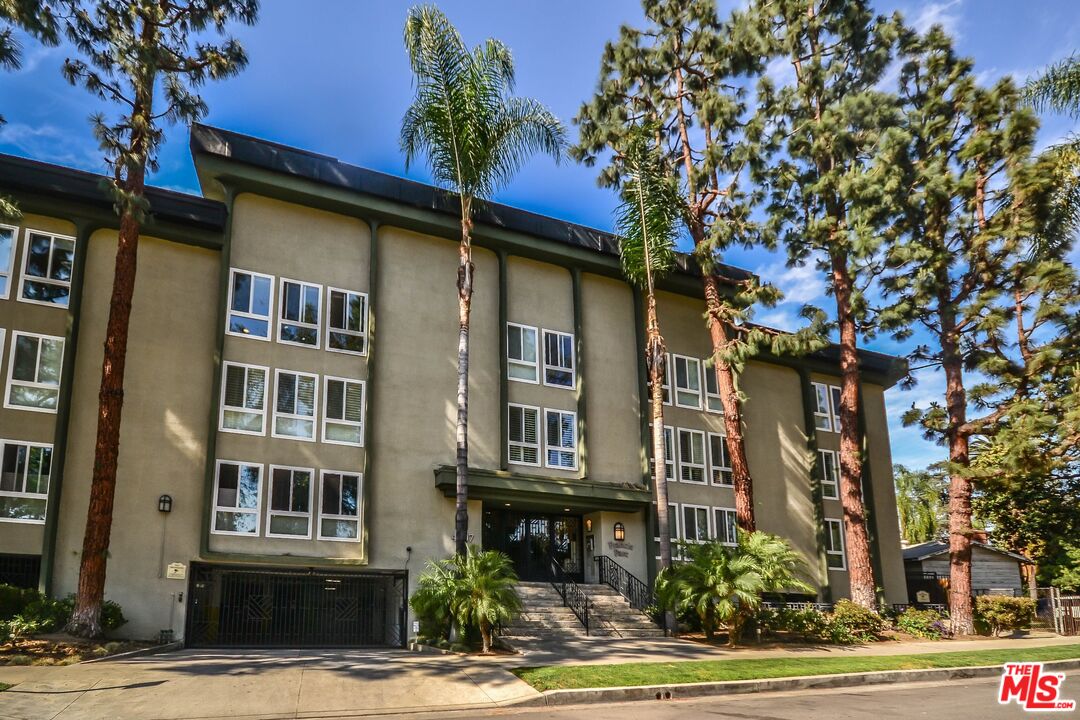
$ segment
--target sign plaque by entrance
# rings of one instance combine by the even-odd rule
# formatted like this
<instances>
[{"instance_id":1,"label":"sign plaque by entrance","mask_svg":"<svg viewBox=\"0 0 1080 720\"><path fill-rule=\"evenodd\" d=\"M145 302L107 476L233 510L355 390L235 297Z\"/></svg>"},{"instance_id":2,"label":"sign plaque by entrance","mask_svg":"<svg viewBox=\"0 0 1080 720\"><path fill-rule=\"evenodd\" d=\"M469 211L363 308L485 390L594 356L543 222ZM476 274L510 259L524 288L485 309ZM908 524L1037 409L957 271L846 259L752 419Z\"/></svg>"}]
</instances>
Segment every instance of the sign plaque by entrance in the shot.
<instances>
[{"instance_id":1,"label":"sign plaque by entrance","mask_svg":"<svg viewBox=\"0 0 1080 720\"><path fill-rule=\"evenodd\" d=\"M916 601L920 603L930 603L930 593L925 590L921 590L916 592Z\"/></svg>"},{"instance_id":2,"label":"sign plaque by entrance","mask_svg":"<svg viewBox=\"0 0 1080 720\"><path fill-rule=\"evenodd\" d=\"M182 563L170 563L167 567L166 575L167 579L177 579L181 580L186 579L186 565Z\"/></svg>"}]
</instances>

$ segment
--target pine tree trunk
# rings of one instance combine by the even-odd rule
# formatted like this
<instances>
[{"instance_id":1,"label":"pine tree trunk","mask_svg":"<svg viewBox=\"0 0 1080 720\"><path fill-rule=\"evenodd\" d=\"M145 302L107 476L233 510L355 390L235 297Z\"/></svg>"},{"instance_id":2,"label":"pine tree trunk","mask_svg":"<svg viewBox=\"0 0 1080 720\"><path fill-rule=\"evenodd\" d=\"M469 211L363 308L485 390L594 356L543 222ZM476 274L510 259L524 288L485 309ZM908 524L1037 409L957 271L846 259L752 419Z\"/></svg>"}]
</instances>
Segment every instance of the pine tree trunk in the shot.
<instances>
[{"instance_id":1,"label":"pine tree trunk","mask_svg":"<svg viewBox=\"0 0 1080 720\"><path fill-rule=\"evenodd\" d=\"M456 459L455 553L463 557L467 550L468 518L468 429L469 329L474 269L471 257L471 235L472 223L468 201L463 203L462 238L459 250L459 264L457 285L459 301L459 330L457 384Z\"/></svg>"},{"instance_id":2,"label":"pine tree trunk","mask_svg":"<svg viewBox=\"0 0 1080 720\"><path fill-rule=\"evenodd\" d=\"M952 325L948 318L943 317L943 368L946 379L946 404L949 420L947 435L950 463L954 470L950 475L949 502L948 510L949 520L950 574L949 597L950 628L955 636L974 635L971 568L972 496L972 482L964 471L955 469L969 467L969 438L962 428L966 421L966 394L963 382L962 365L955 337L946 327Z\"/></svg>"},{"instance_id":3,"label":"pine tree trunk","mask_svg":"<svg viewBox=\"0 0 1080 720\"><path fill-rule=\"evenodd\" d=\"M730 365L720 359L732 341L732 333L721 311L717 278L711 274L703 275L707 315L712 347L717 386L724 412L724 422L729 460L732 472L736 513L738 526L741 531L752 534L756 529L752 479L746 454L740 401L735 384L734 373Z\"/></svg>"},{"instance_id":4,"label":"pine tree trunk","mask_svg":"<svg viewBox=\"0 0 1080 720\"><path fill-rule=\"evenodd\" d=\"M653 454L654 461L653 474L654 495L657 505L657 519L660 548L660 570L663 571L672 565L672 554L667 481L666 474L666 451L664 439L663 388L664 366L666 349L658 324L655 296L651 293L647 299L647 361L649 372Z\"/></svg>"},{"instance_id":5,"label":"pine tree trunk","mask_svg":"<svg viewBox=\"0 0 1080 720\"><path fill-rule=\"evenodd\" d=\"M843 254L835 253L831 256L834 291L837 305L837 316L840 332L841 397L840 402L840 462L841 470L840 487L844 518L845 537L851 598L853 602L869 609L876 609L876 591L864 505L861 489L862 461L858 427L858 413L860 374L857 351L857 332L852 307L853 284Z\"/></svg>"}]
</instances>

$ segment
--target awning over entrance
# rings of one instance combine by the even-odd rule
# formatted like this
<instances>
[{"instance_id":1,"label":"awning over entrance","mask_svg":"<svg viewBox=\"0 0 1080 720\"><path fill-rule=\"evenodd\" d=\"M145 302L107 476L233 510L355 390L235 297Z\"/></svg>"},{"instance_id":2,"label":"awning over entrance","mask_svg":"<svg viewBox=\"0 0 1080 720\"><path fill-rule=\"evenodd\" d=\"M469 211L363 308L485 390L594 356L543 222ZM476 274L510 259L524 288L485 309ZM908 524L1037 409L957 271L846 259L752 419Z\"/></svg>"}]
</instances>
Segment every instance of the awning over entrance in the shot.
<instances>
[{"instance_id":1,"label":"awning over entrance","mask_svg":"<svg viewBox=\"0 0 1080 720\"><path fill-rule=\"evenodd\" d=\"M561 510L571 506L575 512L588 512L602 510L632 512L646 509L651 501L651 492L642 485L618 485L577 480L568 480L514 472L469 468L469 498L490 502L513 503L520 508ZM444 465L435 469L435 486L447 497L454 497L456 492L456 474L454 466Z\"/></svg>"}]
</instances>

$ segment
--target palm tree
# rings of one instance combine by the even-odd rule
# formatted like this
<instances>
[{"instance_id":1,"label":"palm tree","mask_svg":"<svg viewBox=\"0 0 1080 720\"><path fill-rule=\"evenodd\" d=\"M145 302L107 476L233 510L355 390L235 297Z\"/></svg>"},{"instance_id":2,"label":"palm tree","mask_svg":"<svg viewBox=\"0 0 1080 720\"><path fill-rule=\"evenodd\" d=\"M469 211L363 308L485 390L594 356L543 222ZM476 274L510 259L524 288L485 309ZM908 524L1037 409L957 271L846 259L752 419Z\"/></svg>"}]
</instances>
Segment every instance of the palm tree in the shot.
<instances>
[{"instance_id":1,"label":"palm tree","mask_svg":"<svg viewBox=\"0 0 1080 720\"><path fill-rule=\"evenodd\" d=\"M1047 111L1070 114L1074 117L1080 117L1080 55L1074 55L1050 66L1040 75L1028 80L1023 90L1024 96L1039 112Z\"/></svg>"},{"instance_id":2,"label":"palm tree","mask_svg":"<svg viewBox=\"0 0 1080 720\"><path fill-rule=\"evenodd\" d=\"M616 211L616 231L620 238L619 246L622 269L628 280L646 293L646 360L649 373L653 456L653 487L657 510L661 570L670 567L672 559L665 459L663 403L663 381L666 350L656 310L655 281L670 271L674 264L676 242L684 210L684 203L675 177L664 172L661 157L653 142L654 129L639 127L631 133L620 163L624 176L621 202Z\"/></svg>"},{"instance_id":3,"label":"palm tree","mask_svg":"<svg viewBox=\"0 0 1080 720\"><path fill-rule=\"evenodd\" d=\"M937 466L932 466L926 470L918 471L911 470L902 465L894 465L894 479L901 536L903 540L912 543L920 543L937 539L948 524L946 514L947 482Z\"/></svg>"},{"instance_id":4,"label":"palm tree","mask_svg":"<svg viewBox=\"0 0 1080 720\"><path fill-rule=\"evenodd\" d=\"M565 130L557 118L535 99L510 97L514 84L514 66L509 48L493 38L470 51L458 32L438 8L428 5L411 8L405 25L404 40L414 75L415 96L403 119L400 140L408 168L418 155L425 155L436 183L456 194L460 203L461 234L457 280L459 333L457 386L455 551L459 556L466 553L467 527L469 322L474 276L471 247L474 203L490 198L536 151L544 152L559 160L565 145Z\"/></svg>"},{"instance_id":5,"label":"palm tree","mask_svg":"<svg viewBox=\"0 0 1080 720\"><path fill-rule=\"evenodd\" d=\"M800 592L812 592L814 587L804 580L807 573L806 563L802 556L794 550L784 538L761 531L757 531L750 533L739 533L738 553L752 559L756 570L762 581L762 592L767 593Z\"/></svg>"},{"instance_id":6,"label":"palm tree","mask_svg":"<svg viewBox=\"0 0 1080 720\"><path fill-rule=\"evenodd\" d=\"M510 621L521 609L521 602L515 590L518 579L511 560L506 554L496 551L482 551L477 545L469 545L464 556L456 555L454 559L456 578L453 606L453 613L461 628L478 626L481 636L483 654L491 651L493 628L500 623Z\"/></svg>"}]
</instances>

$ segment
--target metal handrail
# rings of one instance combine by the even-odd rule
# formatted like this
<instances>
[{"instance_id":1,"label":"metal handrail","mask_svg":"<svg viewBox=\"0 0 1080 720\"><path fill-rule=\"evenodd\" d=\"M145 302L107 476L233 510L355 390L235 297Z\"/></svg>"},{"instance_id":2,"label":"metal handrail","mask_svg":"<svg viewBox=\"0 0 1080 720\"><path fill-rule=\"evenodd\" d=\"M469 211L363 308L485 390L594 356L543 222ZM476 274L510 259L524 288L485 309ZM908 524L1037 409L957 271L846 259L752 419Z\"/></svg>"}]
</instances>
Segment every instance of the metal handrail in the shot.
<instances>
[{"instance_id":1,"label":"metal handrail","mask_svg":"<svg viewBox=\"0 0 1080 720\"><path fill-rule=\"evenodd\" d=\"M586 635L590 635L590 603L588 597L561 565L554 557L550 557L551 584L562 599L564 606L569 608L583 625Z\"/></svg>"},{"instance_id":2,"label":"metal handrail","mask_svg":"<svg viewBox=\"0 0 1080 720\"><path fill-rule=\"evenodd\" d=\"M598 578L600 584L606 584L624 597L629 603L631 608L644 612L655 607L656 603L653 588L635 576L613 559L607 556L601 555L594 558L598 563Z\"/></svg>"}]
</instances>

